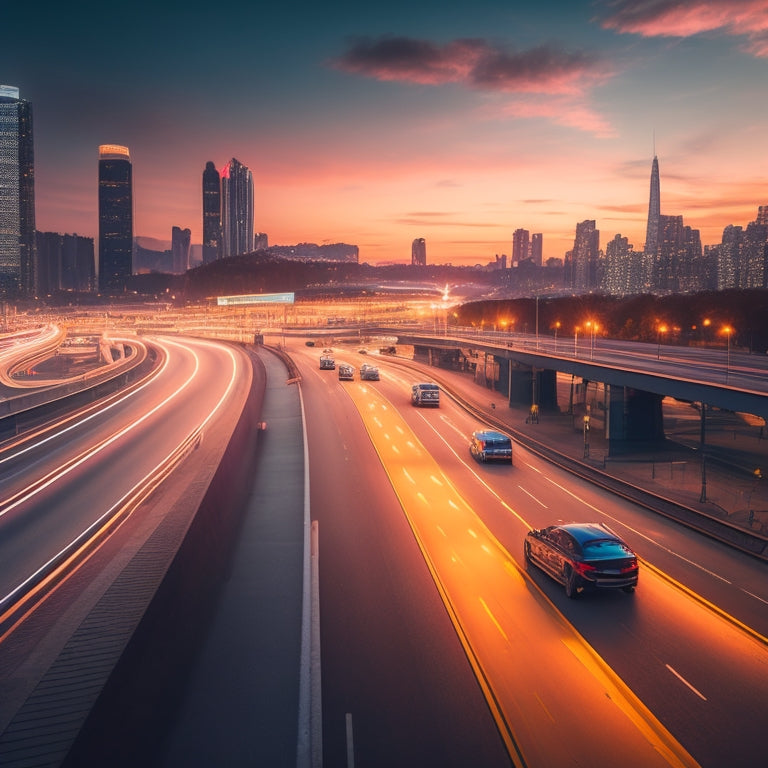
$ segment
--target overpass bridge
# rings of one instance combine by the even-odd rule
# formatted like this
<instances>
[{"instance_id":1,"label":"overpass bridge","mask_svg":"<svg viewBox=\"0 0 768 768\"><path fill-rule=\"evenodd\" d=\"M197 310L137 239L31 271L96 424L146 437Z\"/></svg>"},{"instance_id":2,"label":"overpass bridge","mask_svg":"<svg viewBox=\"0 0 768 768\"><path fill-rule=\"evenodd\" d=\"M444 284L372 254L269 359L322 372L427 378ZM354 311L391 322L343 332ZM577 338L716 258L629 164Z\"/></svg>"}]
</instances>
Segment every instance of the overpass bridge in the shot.
<instances>
[{"instance_id":1,"label":"overpass bridge","mask_svg":"<svg viewBox=\"0 0 768 768\"><path fill-rule=\"evenodd\" d=\"M584 418L585 430L589 425L589 408L584 399L587 382L598 382L604 384L605 400L603 404L609 453L615 455L653 447L664 441L662 402L665 397L698 404L701 417L701 445L705 440L707 410L714 408L750 414L768 421L768 356L724 348L677 347L668 345L598 339L593 336L565 338L493 331L479 332L475 329L407 327L366 328L366 333L397 337L397 344L414 346L414 359L440 367L474 371L477 378L484 378L488 386L507 395L511 405L530 404L533 411L558 408L557 373L570 375L572 380L568 411Z\"/></svg>"}]
</instances>

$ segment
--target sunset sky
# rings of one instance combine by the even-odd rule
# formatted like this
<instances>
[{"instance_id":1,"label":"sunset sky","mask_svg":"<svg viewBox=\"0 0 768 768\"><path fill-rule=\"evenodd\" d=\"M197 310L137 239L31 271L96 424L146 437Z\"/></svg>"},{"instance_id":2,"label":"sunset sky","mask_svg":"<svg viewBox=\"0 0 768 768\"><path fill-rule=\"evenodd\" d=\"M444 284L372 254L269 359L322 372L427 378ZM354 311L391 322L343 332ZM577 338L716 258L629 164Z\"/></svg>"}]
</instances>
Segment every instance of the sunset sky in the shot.
<instances>
[{"instance_id":1,"label":"sunset sky","mask_svg":"<svg viewBox=\"0 0 768 768\"><path fill-rule=\"evenodd\" d=\"M561 257L572 245L577 221L596 219L601 248L619 232L639 249L643 247L654 145L661 168L661 213L683 215L684 223L700 230L704 245L719 242L725 225L750 223L768 196L768 0L541 0L535 3L495 0L455 3L450 0L248 3L220 0L206 4L174 2L13 3L3 9L0 25L0 83L17 86L34 109L37 229L97 236L98 144L128 145L134 170L135 234L169 241L172 226L190 227L194 244L201 241L201 178L207 160L220 168L233 156L253 170L255 191L255 230L266 232L271 244L344 242L359 245L361 263L408 262L413 238L426 238L428 263L485 264L511 249L512 232L519 227L543 233L544 257Z\"/></svg>"}]
</instances>

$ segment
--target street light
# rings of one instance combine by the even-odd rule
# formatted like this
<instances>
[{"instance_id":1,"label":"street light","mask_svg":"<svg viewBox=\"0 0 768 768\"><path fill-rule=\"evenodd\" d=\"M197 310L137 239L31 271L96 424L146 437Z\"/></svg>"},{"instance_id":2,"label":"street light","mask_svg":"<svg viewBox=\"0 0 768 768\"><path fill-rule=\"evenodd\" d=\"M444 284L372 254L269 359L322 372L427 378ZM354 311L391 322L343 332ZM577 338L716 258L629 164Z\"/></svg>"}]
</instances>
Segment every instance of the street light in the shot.
<instances>
[{"instance_id":1,"label":"street light","mask_svg":"<svg viewBox=\"0 0 768 768\"><path fill-rule=\"evenodd\" d=\"M595 335L599 327L599 325L595 322L590 320L586 322L586 326L590 331L590 360L592 360L594 352Z\"/></svg>"},{"instance_id":2,"label":"street light","mask_svg":"<svg viewBox=\"0 0 768 768\"><path fill-rule=\"evenodd\" d=\"M558 330L562 324L558 321L556 321L554 325L554 346L555 354L557 351L557 338Z\"/></svg>"},{"instance_id":3,"label":"street light","mask_svg":"<svg viewBox=\"0 0 768 768\"><path fill-rule=\"evenodd\" d=\"M574 343L574 357L578 357L578 346L577 348L578 340L579 326L575 326Z\"/></svg>"},{"instance_id":4,"label":"street light","mask_svg":"<svg viewBox=\"0 0 768 768\"><path fill-rule=\"evenodd\" d=\"M727 355L726 378L726 383L728 383L730 364L730 339L734 329L730 326L725 326L721 331L726 334L727 340Z\"/></svg>"},{"instance_id":5,"label":"street light","mask_svg":"<svg viewBox=\"0 0 768 768\"><path fill-rule=\"evenodd\" d=\"M660 350L661 340L664 334L666 333L668 329L666 325L662 324L662 325L658 326L657 341L657 359L660 359Z\"/></svg>"}]
</instances>

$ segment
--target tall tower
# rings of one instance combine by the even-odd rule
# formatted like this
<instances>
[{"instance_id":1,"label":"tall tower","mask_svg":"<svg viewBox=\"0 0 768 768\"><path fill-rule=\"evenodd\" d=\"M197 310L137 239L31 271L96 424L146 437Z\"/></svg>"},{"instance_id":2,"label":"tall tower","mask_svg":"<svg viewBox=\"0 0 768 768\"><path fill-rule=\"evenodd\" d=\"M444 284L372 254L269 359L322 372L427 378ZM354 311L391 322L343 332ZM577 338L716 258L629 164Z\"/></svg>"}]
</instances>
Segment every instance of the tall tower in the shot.
<instances>
[{"instance_id":1,"label":"tall tower","mask_svg":"<svg viewBox=\"0 0 768 768\"><path fill-rule=\"evenodd\" d=\"M600 232L596 228L596 220L586 220L577 224L572 255L572 261L571 288L579 290L591 290L598 287L599 241Z\"/></svg>"},{"instance_id":2,"label":"tall tower","mask_svg":"<svg viewBox=\"0 0 768 768\"><path fill-rule=\"evenodd\" d=\"M658 157L654 154L652 165L650 184L650 193L645 246L645 253L651 255L655 254L658 243L660 219L660 186Z\"/></svg>"},{"instance_id":3,"label":"tall tower","mask_svg":"<svg viewBox=\"0 0 768 768\"><path fill-rule=\"evenodd\" d=\"M411 265L422 266L426 266L426 243L424 238L418 238L413 240L412 245Z\"/></svg>"},{"instance_id":4,"label":"tall tower","mask_svg":"<svg viewBox=\"0 0 768 768\"><path fill-rule=\"evenodd\" d=\"M528 260L530 247L529 238L530 234L528 230L520 228L513 232L512 253L512 267L517 267L523 261Z\"/></svg>"},{"instance_id":5,"label":"tall tower","mask_svg":"<svg viewBox=\"0 0 768 768\"><path fill-rule=\"evenodd\" d=\"M208 161L203 172L202 186L203 224L203 249L202 253L203 265L221 258L222 237L221 226L221 178L213 162Z\"/></svg>"},{"instance_id":6,"label":"tall tower","mask_svg":"<svg viewBox=\"0 0 768 768\"><path fill-rule=\"evenodd\" d=\"M254 244L253 211L253 182L251 170L233 158L221 172L222 257L229 257L251 252Z\"/></svg>"},{"instance_id":7,"label":"tall tower","mask_svg":"<svg viewBox=\"0 0 768 768\"><path fill-rule=\"evenodd\" d=\"M99 145L99 182L98 195L99 217L99 290L103 292L121 292L125 290L132 272L133 226L132 167L128 148L117 145Z\"/></svg>"},{"instance_id":8,"label":"tall tower","mask_svg":"<svg viewBox=\"0 0 768 768\"><path fill-rule=\"evenodd\" d=\"M172 245L171 249L172 255L172 270L174 274L184 274L189 268L191 245L191 230L188 228L182 229L177 226L172 226Z\"/></svg>"},{"instance_id":9,"label":"tall tower","mask_svg":"<svg viewBox=\"0 0 768 768\"><path fill-rule=\"evenodd\" d=\"M19 88L0 84L0 299L22 296L33 296L36 292L36 262L34 164L32 120L32 108L30 102L20 99Z\"/></svg>"}]
</instances>

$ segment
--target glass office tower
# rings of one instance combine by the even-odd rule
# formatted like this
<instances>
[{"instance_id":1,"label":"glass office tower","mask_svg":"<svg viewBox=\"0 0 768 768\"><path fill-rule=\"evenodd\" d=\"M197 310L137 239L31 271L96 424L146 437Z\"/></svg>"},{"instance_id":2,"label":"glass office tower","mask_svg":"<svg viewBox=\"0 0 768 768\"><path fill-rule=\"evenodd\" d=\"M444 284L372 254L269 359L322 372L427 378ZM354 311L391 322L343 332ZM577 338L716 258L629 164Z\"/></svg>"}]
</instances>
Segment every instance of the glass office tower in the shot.
<instances>
[{"instance_id":1,"label":"glass office tower","mask_svg":"<svg viewBox=\"0 0 768 768\"><path fill-rule=\"evenodd\" d=\"M0 84L0 299L34 296L36 292L35 268L36 260L34 172L34 161L31 104L20 98L19 88Z\"/></svg>"},{"instance_id":2,"label":"glass office tower","mask_svg":"<svg viewBox=\"0 0 768 768\"><path fill-rule=\"evenodd\" d=\"M132 274L133 226L132 167L128 148L117 145L100 145L99 150L99 182L98 195L99 217L99 291L109 293L122 292L126 290L128 281Z\"/></svg>"}]
</instances>

